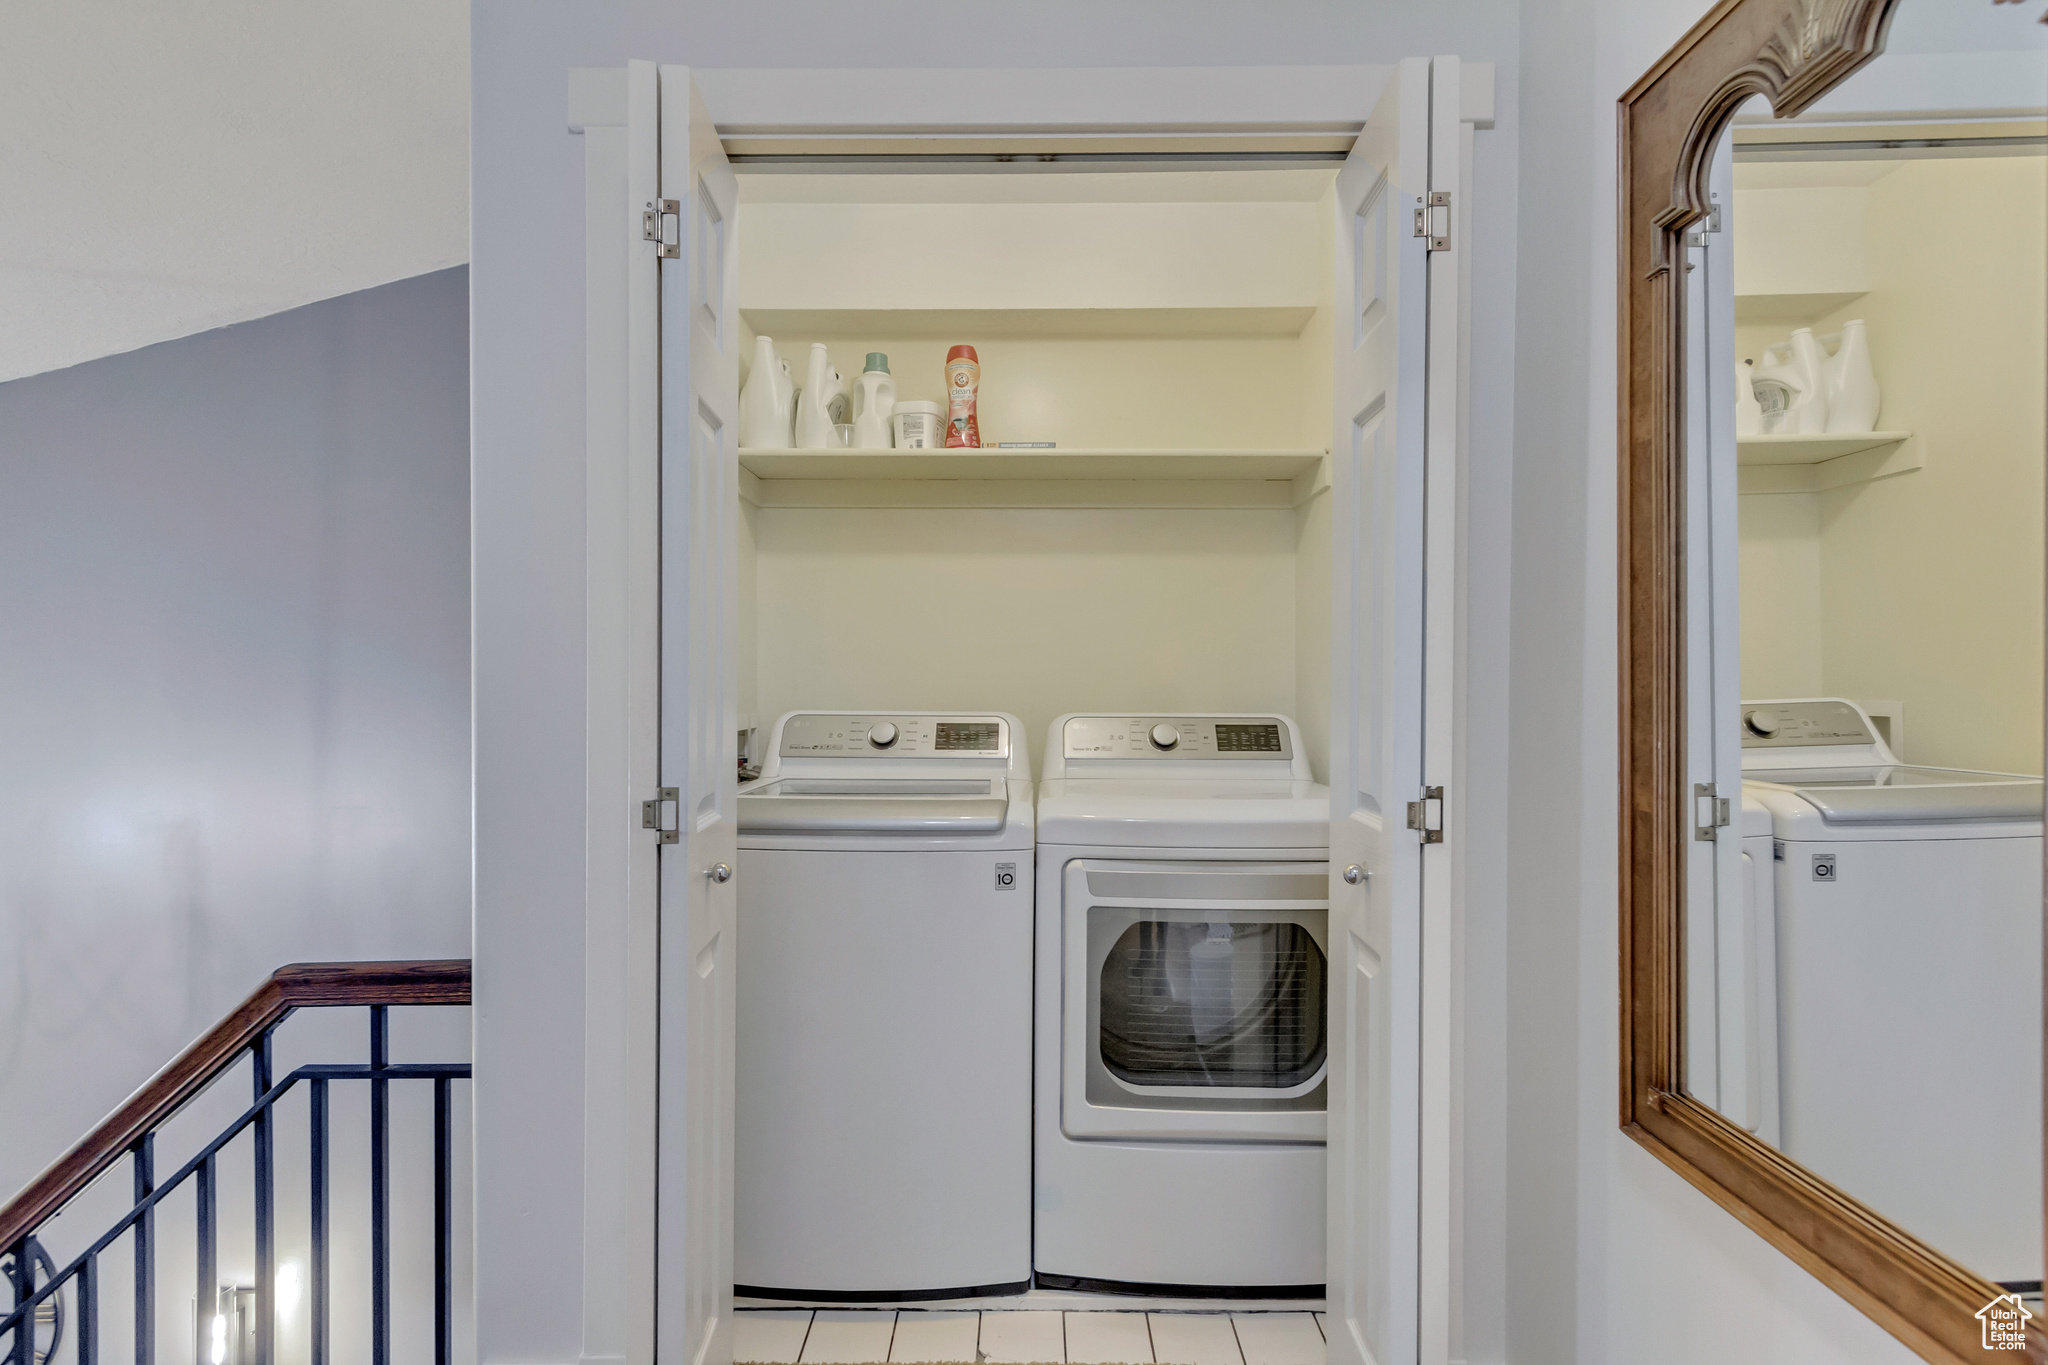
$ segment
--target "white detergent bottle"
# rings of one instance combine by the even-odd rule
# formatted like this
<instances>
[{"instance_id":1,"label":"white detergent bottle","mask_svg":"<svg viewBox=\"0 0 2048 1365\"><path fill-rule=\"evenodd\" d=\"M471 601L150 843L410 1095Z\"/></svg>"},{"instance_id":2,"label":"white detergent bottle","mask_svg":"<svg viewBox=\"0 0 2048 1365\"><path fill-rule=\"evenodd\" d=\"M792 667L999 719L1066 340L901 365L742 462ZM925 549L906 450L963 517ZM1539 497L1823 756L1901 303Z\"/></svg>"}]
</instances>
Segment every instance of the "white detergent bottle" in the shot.
<instances>
[{"instance_id":1,"label":"white detergent bottle","mask_svg":"<svg viewBox=\"0 0 2048 1365\"><path fill-rule=\"evenodd\" d=\"M1820 349L1811 328L1798 328L1791 334L1791 366L1799 375L1803 392L1794 401L1789 414L1789 429L1801 434L1821 434L1828 430L1828 401L1823 385L1823 369Z\"/></svg>"},{"instance_id":2,"label":"white detergent bottle","mask_svg":"<svg viewBox=\"0 0 2048 1365\"><path fill-rule=\"evenodd\" d=\"M791 444L795 388L790 367L774 349L771 337L758 336L755 341L751 370L740 397L740 444L748 448L787 449Z\"/></svg>"},{"instance_id":3,"label":"white detergent bottle","mask_svg":"<svg viewBox=\"0 0 2048 1365\"><path fill-rule=\"evenodd\" d=\"M1829 433L1860 433L1874 430L1878 415L1880 394L1873 367L1864 320L1845 321L1834 352L1823 364L1828 409L1825 430Z\"/></svg>"},{"instance_id":4,"label":"white detergent bottle","mask_svg":"<svg viewBox=\"0 0 2048 1365\"><path fill-rule=\"evenodd\" d=\"M1738 438L1762 435L1764 431L1764 413L1755 391L1756 368L1753 360L1743 359L1739 364L1736 379L1736 399L1735 430Z\"/></svg>"},{"instance_id":5,"label":"white detergent bottle","mask_svg":"<svg viewBox=\"0 0 2048 1365\"><path fill-rule=\"evenodd\" d=\"M854 390L853 446L860 449L887 449L892 447L891 419L896 401L896 388L885 353L866 353L865 366Z\"/></svg>"},{"instance_id":6,"label":"white detergent bottle","mask_svg":"<svg viewBox=\"0 0 2048 1365\"><path fill-rule=\"evenodd\" d=\"M804 449L829 449L841 445L834 426L845 419L846 393L844 381L830 363L827 347L822 343L812 343L804 386L797 397L794 430L796 448Z\"/></svg>"}]
</instances>

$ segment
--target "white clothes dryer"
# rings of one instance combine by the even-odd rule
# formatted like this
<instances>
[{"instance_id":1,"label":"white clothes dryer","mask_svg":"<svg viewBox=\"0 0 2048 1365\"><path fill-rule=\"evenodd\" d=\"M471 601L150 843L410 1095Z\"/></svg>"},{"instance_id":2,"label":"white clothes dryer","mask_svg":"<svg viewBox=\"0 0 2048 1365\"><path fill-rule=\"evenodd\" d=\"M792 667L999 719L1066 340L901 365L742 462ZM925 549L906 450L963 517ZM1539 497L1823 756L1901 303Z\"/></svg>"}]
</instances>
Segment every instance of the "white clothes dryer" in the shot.
<instances>
[{"instance_id":1,"label":"white clothes dryer","mask_svg":"<svg viewBox=\"0 0 2048 1365\"><path fill-rule=\"evenodd\" d=\"M1981 1275L2000 1281L2039 1281L2042 1272L2041 935L2043 784L2039 777L1903 765L1860 707L1840 698L1742 702L1744 803L1770 812L1775 930L1777 1115L1783 1152Z\"/></svg>"},{"instance_id":2,"label":"white clothes dryer","mask_svg":"<svg viewBox=\"0 0 2048 1365\"><path fill-rule=\"evenodd\" d=\"M1324 1293L1328 923L1328 789L1312 781L1293 721L1274 715L1068 715L1052 723L1040 791L1038 864L1034 1268L1039 1286L1105 1292L1254 1297L1319 1297Z\"/></svg>"},{"instance_id":3,"label":"white clothes dryer","mask_svg":"<svg viewBox=\"0 0 2048 1365\"><path fill-rule=\"evenodd\" d=\"M759 780L740 789L735 974L737 1036L734 1258L736 1295L855 1302L1018 1294L1029 1288L1033 792L1027 752L1011 715L793 712L776 722Z\"/></svg>"}]
</instances>

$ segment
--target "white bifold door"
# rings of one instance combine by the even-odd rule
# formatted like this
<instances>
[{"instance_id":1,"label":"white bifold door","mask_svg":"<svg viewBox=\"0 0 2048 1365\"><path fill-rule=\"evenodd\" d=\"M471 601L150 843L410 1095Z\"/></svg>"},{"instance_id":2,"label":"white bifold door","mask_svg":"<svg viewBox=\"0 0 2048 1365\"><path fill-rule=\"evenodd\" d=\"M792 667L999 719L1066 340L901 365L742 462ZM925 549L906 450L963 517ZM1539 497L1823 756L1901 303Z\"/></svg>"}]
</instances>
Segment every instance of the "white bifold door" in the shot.
<instances>
[{"instance_id":1,"label":"white bifold door","mask_svg":"<svg viewBox=\"0 0 2048 1365\"><path fill-rule=\"evenodd\" d=\"M628 175L646 249L660 262L658 322L633 329L628 366L659 376L649 400L658 401L660 542L660 770L664 802L659 885L660 981L655 1254L656 1359L681 1365L721 1365L732 1360L734 1057L733 934L735 897L737 733L737 272L733 228L738 185L688 69L635 62L628 65ZM652 417L651 401L635 407Z\"/></svg>"},{"instance_id":2,"label":"white bifold door","mask_svg":"<svg viewBox=\"0 0 2048 1365\"><path fill-rule=\"evenodd\" d=\"M1445 841L1457 838L1452 770L1458 435L1459 62L1404 60L1339 174L1335 199L1336 311L1332 456L1333 656L1331 795L1328 1347L1332 1362L1441 1362L1449 1359L1451 1156L1449 1081L1451 862Z\"/></svg>"},{"instance_id":3,"label":"white bifold door","mask_svg":"<svg viewBox=\"0 0 2048 1365\"><path fill-rule=\"evenodd\" d=\"M1450 1122L1451 866L1445 841L1458 838L1452 772L1459 397L1460 108L1457 60L1403 61L1341 171L1333 198L1332 638L1328 1349L1333 1362L1439 1362L1450 1358L1452 1162ZM628 182L636 239L660 262L656 318L635 300L627 355L636 421L658 432L660 484L660 781L668 785L660 859L655 1358L678 1365L722 1365L731 1358L733 1058L732 936L736 746L737 336L733 174L687 69L631 63L628 70Z\"/></svg>"},{"instance_id":4,"label":"white bifold door","mask_svg":"<svg viewBox=\"0 0 2048 1365\"><path fill-rule=\"evenodd\" d=\"M1686 1091L1768 1142L1778 1141L1775 927L1771 895L1751 893L1757 879L1768 889L1773 870L1746 857L1742 837L1738 463L1734 421L1737 385L1748 381L1736 362L1732 134L1723 138L1709 169L1712 214L1686 235L1686 748L1684 768L1692 814L1683 926Z\"/></svg>"}]
</instances>

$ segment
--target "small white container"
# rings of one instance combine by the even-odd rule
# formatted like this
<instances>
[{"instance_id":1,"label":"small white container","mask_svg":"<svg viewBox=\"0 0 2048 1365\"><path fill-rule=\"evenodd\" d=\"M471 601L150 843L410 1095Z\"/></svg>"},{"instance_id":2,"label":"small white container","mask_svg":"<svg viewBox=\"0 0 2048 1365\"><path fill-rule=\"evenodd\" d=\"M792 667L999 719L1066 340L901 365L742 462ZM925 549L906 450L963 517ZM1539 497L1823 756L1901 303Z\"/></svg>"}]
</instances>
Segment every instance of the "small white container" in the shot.
<instances>
[{"instance_id":1,"label":"small white container","mask_svg":"<svg viewBox=\"0 0 2048 1365\"><path fill-rule=\"evenodd\" d=\"M921 449L944 448L944 408L939 402L900 400L894 406L891 416L895 447L901 449Z\"/></svg>"}]
</instances>

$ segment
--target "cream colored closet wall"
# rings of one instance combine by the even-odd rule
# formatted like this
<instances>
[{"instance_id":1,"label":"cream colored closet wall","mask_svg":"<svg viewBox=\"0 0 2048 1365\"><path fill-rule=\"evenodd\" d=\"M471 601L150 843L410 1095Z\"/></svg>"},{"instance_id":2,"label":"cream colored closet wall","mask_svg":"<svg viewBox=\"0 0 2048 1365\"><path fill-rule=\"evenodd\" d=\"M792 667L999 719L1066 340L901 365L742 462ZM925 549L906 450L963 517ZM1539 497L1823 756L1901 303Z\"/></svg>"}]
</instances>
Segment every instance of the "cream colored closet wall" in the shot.
<instances>
[{"instance_id":1,"label":"cream colored closet wall","mask_svg":"<svg viewBox=\"0 0 2048 1365\"><path fill-rule=\"evenodd\" d=\"M1743 173L1778 168L1737 166L1737 294L1749 293L1760 276L1743 270L1744 256L1780 240L1787 260L1816 257L1832 242L1842 293L1808 316L1819 334L1865 318L1883 398L1878 427L1914 432L1908 447L1922 466L1905 473L1811 493L1744 496L1741 511L1743 693L1747 696L1827 694L1902 701L1911 762L2029 772L2041 771L2044 372L2048 364L2041 323L2048 245L2048 158L2024 156L1860 163L1865 186L1819 188L1801 215L1787 190L1766 193L1759 213ZM1757 298L1738 299L1737 354L1751 356L1797 322L1755 325ZM1843 203L1861 201L1861 234L1844 223ZM1860 256L1868 292L1848 294ZM1972 221L1995 227L1957 232L1959 205Z\"/></svg>"},{"instance_id":2,"label":"cream colored closet wall","mask_svg":"<svg viewBox=\"0 0 2048 1365\"><path fill-rule=\"evenodd\" d=\"M1266 172L876 176L744 175L738 235L745 351L765 332L801 379L811 342L823 341L842 374L857 374L867 351L886 352L901 398L941 400L947 347L972 343L981 361L984 441L1055 441L1060 451L1324 451L1330 425L1329 172ZM749 485L741 578L741 707L765 724L796 708L1002 709L1020 715L1038 763L1048 722L1063 710L1248 710L1294 714L1319 770L1327 737L1329 527L1323 479L1308 474L1254 484L1197 480L824 483Z\"/></svg>"}]
</instances>

